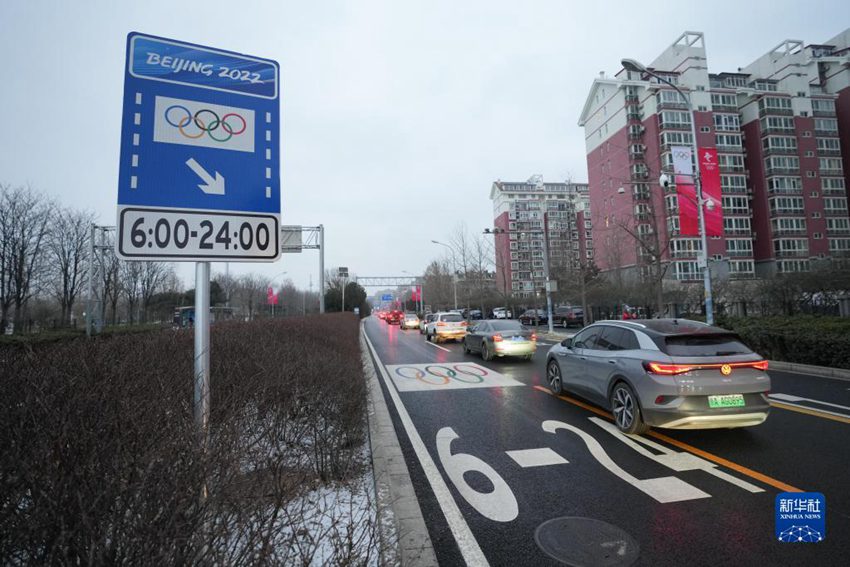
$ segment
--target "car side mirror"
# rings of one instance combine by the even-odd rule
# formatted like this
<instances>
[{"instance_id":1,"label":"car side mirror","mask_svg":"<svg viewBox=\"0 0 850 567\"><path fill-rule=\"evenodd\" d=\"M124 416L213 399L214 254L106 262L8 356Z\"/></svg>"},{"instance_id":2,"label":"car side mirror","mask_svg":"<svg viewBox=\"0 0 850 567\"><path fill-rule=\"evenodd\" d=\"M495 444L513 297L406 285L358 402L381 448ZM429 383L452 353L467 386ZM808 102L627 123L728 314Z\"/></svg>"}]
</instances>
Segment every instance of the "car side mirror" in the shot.
<instances>
[{"instance_id":1,"label":"car side mirror","mask_svg":"<svg viewBox=\"0 0 850 567\"><path fill-rule=\"evenodd\" d=\"M561 342L561 346L563 346L569 349L572 349L572 338L567 338Z\"/></svg>"}]
</instances>

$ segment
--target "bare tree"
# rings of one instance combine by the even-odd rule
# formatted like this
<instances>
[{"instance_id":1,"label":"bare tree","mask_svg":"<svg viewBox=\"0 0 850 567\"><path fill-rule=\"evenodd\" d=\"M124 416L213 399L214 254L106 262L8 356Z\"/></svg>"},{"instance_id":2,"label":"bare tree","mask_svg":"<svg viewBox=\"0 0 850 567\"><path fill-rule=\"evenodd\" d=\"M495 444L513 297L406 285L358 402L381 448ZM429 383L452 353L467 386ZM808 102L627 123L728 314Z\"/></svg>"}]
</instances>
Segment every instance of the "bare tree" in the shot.
<instances>
[{"instance_id":1,"label":"bare tree","mask_svg":"<svg viewBox=\"0 0 850 567\"><path fill-rule=\"evenodd\" d=\"M60 305L62 325L68 325L74 305L84 281L89 251L91 226L95 218L91 212L62 208L54 211L52 226L47 239L47 249L50 259L53 293Z\"/></svg>"},{"instance_id":2,"label":"bare tree","mask_svg":"<svg viewBox=\"0 0 850 567\"><path fill-rule=\"evenodd\" d=\"M264 303L269 282L266 278L253 274L248 274L238 278L234 294L234 299L238 301L239 307L249 320L253 320L255 314Z\"/></svg>"},{"instance_id":3,"label":"bare tree","mask_svg":"<svg viewBox=\"0 0 850 567\"><path fill-rule=\"evenodd\" d=\"M102 293L102 301L100 305L100 321L106 321L106 307L108 302L110 308L111 320L112 325L117 324L118 303L122 292L121 281L121 261L117 258L112 249L108 249L97 255L98 271Z\"/></svg>"},{"instance_id":4,"label":"bare tree","mask_svg":"<svg viewBox=\"0 0 850 567\"><path fill-rule=\"evenodd\" d=\"M125 298L127 309L127 320L132 325L137 319L137 314L141 299L142 289L141 279L144 267L142 262L130 261L119 263L119 286L120 292Z\"/></svg>"},{"instance_id":5,"label":"bare tree","mask_svg":"<svg viewBox=\"0 0 850 567\"><path fill-rule=\"evenodd\" d=\"M15 332L20 332L24 309L44 274L46 264L42 249L47 238L53 204L43 195L27 187L12 188L8 186L0 186L0 320L4 322L8 321L10 310L14 307Z\"/></svg>"},{"instance_id":6,"label":"bare tree","mask_svg":"<svg viewBox=\"0 0 850 567\"><path fill-rule=\"evenodd\" d=\"M162 290L164 284L173 272L173 268L170 264L162 262L149 261L143 262L139 282L139 292L141 301L142 313L142 321L147 323L148 315L148 310L151 300L155 294Z\"/></svg>"}]
</instances>

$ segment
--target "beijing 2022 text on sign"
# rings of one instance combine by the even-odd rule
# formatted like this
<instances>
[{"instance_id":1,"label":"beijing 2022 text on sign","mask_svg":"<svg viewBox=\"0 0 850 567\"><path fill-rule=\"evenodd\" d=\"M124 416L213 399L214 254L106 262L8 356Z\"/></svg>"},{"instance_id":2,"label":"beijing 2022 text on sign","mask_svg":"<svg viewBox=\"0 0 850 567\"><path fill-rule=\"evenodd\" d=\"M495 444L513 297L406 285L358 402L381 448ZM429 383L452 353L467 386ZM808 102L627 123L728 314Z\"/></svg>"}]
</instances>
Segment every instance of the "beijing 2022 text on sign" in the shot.
<instances>
[{"instance_id":1,"label":"beijing 2022 text on sign","mask_svg":"<svg viewBox=\"0 0 850 567\"><path fill-rule=\"evenodd\" d=\"M280 255L279 109L280 85L279 64L274 61L132 32L128 35L124 90L119 177L116 251L119 257L130 260L162 259L176 261L275 261Z\"/></svg>"}]
</instances>

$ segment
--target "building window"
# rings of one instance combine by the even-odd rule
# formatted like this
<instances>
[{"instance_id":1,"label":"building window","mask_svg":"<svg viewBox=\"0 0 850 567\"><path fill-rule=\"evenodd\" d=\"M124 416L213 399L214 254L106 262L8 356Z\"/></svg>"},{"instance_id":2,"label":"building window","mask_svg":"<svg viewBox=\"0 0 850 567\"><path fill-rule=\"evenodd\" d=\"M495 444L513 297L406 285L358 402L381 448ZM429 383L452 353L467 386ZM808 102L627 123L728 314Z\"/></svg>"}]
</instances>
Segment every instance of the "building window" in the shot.
<instances>
[{"instance_id":1,"label":"building window","mask_svg":"<svg viewBox=\"0 0 850 567\"><path fill-rule=\"evenodd\" d=\"M814 118L814 127L816 132L828 135L838 135L838 121L834 118Z\"/></svg>"},{"instance_id":2,"label":"building window","mask_svg":"<svg viewBox=\"0 0 850 567\"><path fill-rule=\"evenodd\" d=\"M760 110L770 110L790 113L792 108L790 98L770 96L771 97L764 97L760 99L758 105Z\"/></svg>"},{"instance_id":3,"label":"building window","mask_svg":"<svg viewBox=\"0 0 850 567\"><path fill-rule=\"evenodd\" d=\"M798 147L796 138L791 136L767 136L762 140L763 148L767 151L773 151L791 153L796 153Z\"/></svg>"},{"instance_id":4,"label":"building window","mask_svg":"<svg viewBox=\"0 0 850 567\"><path fill-rule=\"evenodd\" d=\"M791 234L806 234L806 218L790 218L784 217L782 218L775 218L771 219L771 225L774 235Z\"/></svg>"},{"instance_id":5,"label":"building window","mask_svg":"<svg viewBox=\"0 0 850 567\"><path fill-rule=\"evenodd\" d=\"M701 275L700 269L695 261L679 261L673 263L674 273L675 280L695 280L700 279Z\"/></svg>"},{"instance_id":6,"label":"building window","mask_svg":"<svg viewBox=\"0 0 850 567\"><path fill-rule=\"evenodd\" d=\"M817 138L816 142L817 144L817 151L821 153L825 153L840 154L840 143L839 138Z\"/></svg>"},{"instance_id":7,"label":"building window","mask_svg":"<svg viewBox=\"0 0 850 567\"><path fill-rule=\"evenodd\" d=\"M730 257L739 256L752 256L753 248L751 239L735 239L731 238L726 240L726 249L727 253Z\"/></svg>"},{"instance_id":8,"label":"building window","mask_svg":"<svg viewBox=\"0 0 850 567\"><path fill-rule=\"evenodd\" d=\"M803 198L801 197L779 196L781 197L769 197L769 206L771 214L802 214L804 211L804 205Z\"/></svg>"},{"instance_id":9,"label":"building window","mask_svg":"<svg viewBox=\"0 0 850 567\"><path fill-rule=\"evenodd\" d=\"M709 133L711 132L711 128L707 126L702 126L700 129L701 133Z\"/></svg>"},{"instance_id":10,"label":"building window","mask_svg":"<svg viewBox=\"0 0 850 567\"><path fill-rule=\"evenodd\" d=\"M828 175L843 176L843 169L842 160L839 158L822 158L824 157L818 159L820 171L822 175Z\"/></svg>"},{"instance_id":11,"label":"building window","mask_svg":"<svg viewBox=\"0 0 850 567\"><path fill-rule=\"evenodd\" d=\"M734 196L722 196L722 208L724 213L733 214L750 214L749 200L746 197Z\"/></svg>"},{"instance_id":12,"label":"building window","mask_svg":"<svg viewBox=\"0 0 850 567\"><path fill-rule=\"evenodd\" d=\"M738 114L732 114L714 113L713 115L715 130L722 131L740 131L740 118Z\"/></svg>"},{"instance_id":13,"label":"building window","mask_svg":"<svg viewBox=\"0 0 850 567\"><path fill-rule=\"evenodd\" d=\"M806 173L808 178L815 178L817 175L815 171L808 170Z\"/></svg>"},{"instance_id":14,"label":"building window","mask_svg":"<svg viewBox=\"0 0 850 567\"><path fill-rule=\"evenodd\" d=\"M789 177L773 176L768 179L768 194L802 194L802 182L800 177Z\"/></svg>"},{"instance_id":15,"label":"building window","mask_svg":"<svg viewBox=\"0 0 850 567\"><path fill-rule=\"evenodd\" d=\"M777 262L777 268L778 272L783 273L805 272L809 271L809 264L808 260L782 260Z\"/></svg>"},{"instance_id":16,"label":"building window","mask_svg":"<svg viewBox=\"0 0 850 567\"><path fill-rule=\"evenodd\" d=\"M829 252L834 253L838 252L845 253L850 252L850 238L828 238L829 248Z\"/></svg>"},{"instance_id":17,"label":"building window","mask_svg":"<svg viewBox=\"0 0 850 567\"><path fill-rule=\"evenodd\" d=\"M802 137L807 138L813 137L811 131L803 131L802 136Z\"/></svg>"},{"instance_id":18,"label":"building window","mask_svg":"<svg viewBox=\"0 0 850 567\"><path fill-rule=\"evenodd\" d=\"M846 214L848 210L847 207L847 198L837 197L825 197L823 200L824 207L824 211L829 213L833 213L842 212Z\"/></svg>"},{"instance_id":19,"label":"building window","mask_svg":"<svg viewBox=\"0 0 850 567\"><path fill-rule=\"evenodd\" d=\"M711 93L711 102L713 106L737 107L737 99L736 95L729 94Z\"/></svg>"},{"instance_id":20,"label":"building window","mask_svg":"<svg viewBox=\"0 0 850 567\"><path fill-rule=\"evenodd\" d=\"M816 240L819 240L823 238L823 237L822 233L816 232L812 234L812 238Z\"/></svg>"},{"instance_id":21,"label":"building window","mask_svg":"<svg viewBox=\"0 0 850 567\"><path fill-rule=\"evenodd\" d=\"M822 216L820 212L816 211L811 213L811 218L816 219L820 219Z\"/></svg>"},{"instance_id":22,"label":"building window","mask_svg":"<svg viewBox=\"0 0 850 567\"><path fill-rule=\"evenodd\" d=\"M821 189L826 194L838 194L840 195L845 193L845 180L842 178L837 178L821 177Z\"/></svg>"},{"instance_id":23,"label":"building window","mask_svg":"<svg viewBox=\"0 0 850 567\"><path fill-rule=\"evenodd\" d=\"M835 113L835 105L834 101L830 100L822 99L813 99L811 100L813 111L816 113L820 112L831 113Z\"/></svg>"},{"instance_id":24,"label":"building window","mask_svg":"<svg viewBox=\"0 0 850 567\"><path fill-rule=\"evenodd\" d=\"M781 116L765 116L760 119L761 131L770 133L773 132L794 132L795 128L793 118Z\"/></svg>"},{"instance_id":25,"label":"building window","mask_svg":"<svg viewBox=\"0 0 850 567\"><path fill-rule=\"evenodd\" d=\"M751 260L734 260L729 262L729 267L730 273L735 274L752 274L754 271L754 262Z\"/></svg>"}]
</instances>

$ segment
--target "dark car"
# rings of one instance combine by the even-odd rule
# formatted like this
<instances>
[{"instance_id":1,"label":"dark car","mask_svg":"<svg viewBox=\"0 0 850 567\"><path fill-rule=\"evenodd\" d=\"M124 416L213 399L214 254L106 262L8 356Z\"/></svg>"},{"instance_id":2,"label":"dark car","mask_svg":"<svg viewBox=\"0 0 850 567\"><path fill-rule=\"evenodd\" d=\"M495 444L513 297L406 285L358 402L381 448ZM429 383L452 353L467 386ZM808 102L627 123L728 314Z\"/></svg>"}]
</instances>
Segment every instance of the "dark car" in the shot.
<instances>
[{"instance_id":1,"label":"dark car","mask_svg":"<svg viewBox=\"0 0 850 567\"><path fill-rule=\"evenodd\" d=\"M468 312L468 320L481 320L483 319L483 315L482 311L473 309Z\"/></svg>"},{"instance_id":2,"label":"dark car","mask_svg":"<svg viewBox=\"0 0 850 567\"><path fill-rule=\"evenodd\" d=\"M519 320L522 325L532 326L538 324L548 324L548 319L547 312L541 309L528 309L520 315Z\"/></svg>"},{"instance_id":3,"label":"dark car","mask_svg":"<svg viewBox=\"0 0 850 567\"><path fill-rule=\"evenodd\" d=\"M553 325L566 328L571 326L575 326L579 327L583 326L584 313L582 307L572 306L562 306L555 309L553 313Z\"/></svg>"},{"instance_id":4,"label":"dark car","mask_svg":"<svg viewBox=\"0 0 850 567\"><path fill-rule=\"evenodd\" d=\"M517 320L481 320L471 326L463 340L463 348L465 353L479 352L484 360L491 361L494 357L515 356L527 360L531 360L537 347L537 335L532 331L522 326Z\"/></svg>"},{"instance_id":5,"label":"dark car","mask_svg":"<svg viewBox=\"0 0 850 567\"><path fill-rule=\"evenodd\" d=\"M653 320L605 321L590 325L551 349L547 356L547 380L552 391L558 395L567 390L612 410L617 428L629 434L643 433L651 426L676 429L730 428L759 425L767 418L770 408L768 396L772 382L767 374L768 361L748 348L735 333L703 323L681 319L657 319Z\"/></svg>"},{"instance_id":6,"label":"dark car","mask_svg":"<svg viewBox=\"0 0 850 567\"><path fill-rule=\"evenodd\" d=\"M393 310L388 312L385 321L390 324L399 324L403 318L403 312L399 310Z\"/></svg>"}]
</instances>

